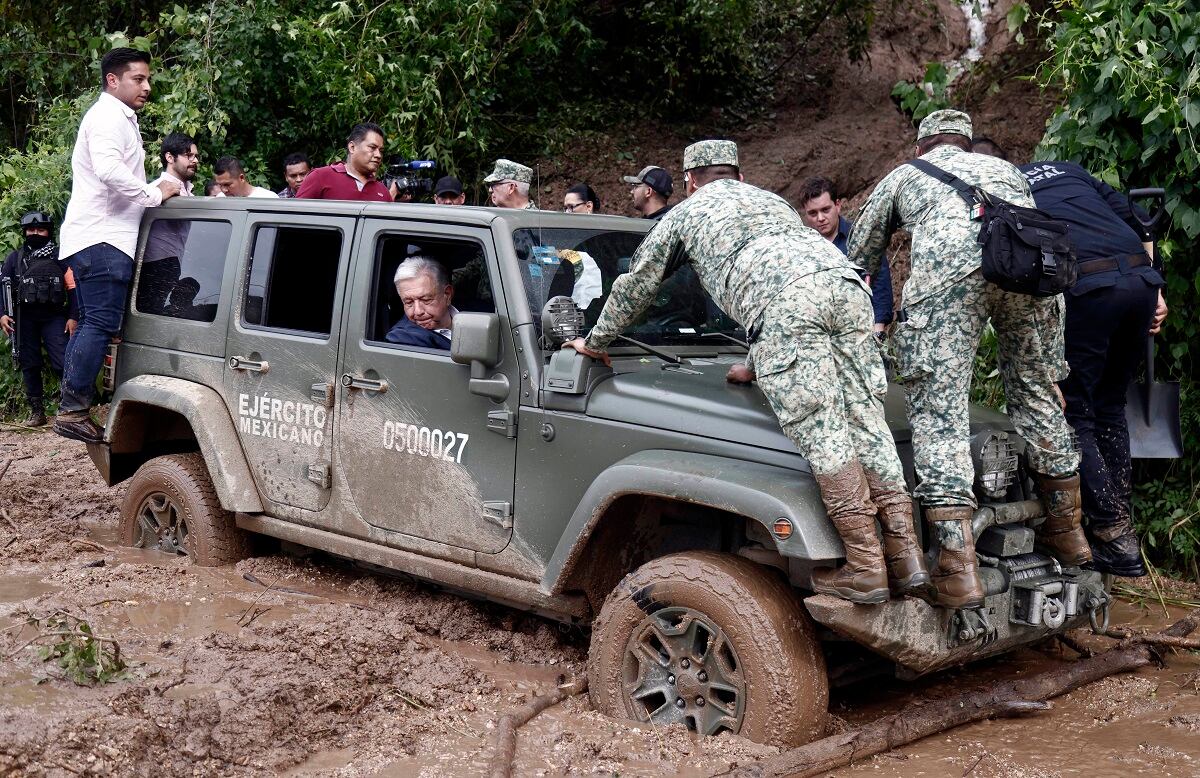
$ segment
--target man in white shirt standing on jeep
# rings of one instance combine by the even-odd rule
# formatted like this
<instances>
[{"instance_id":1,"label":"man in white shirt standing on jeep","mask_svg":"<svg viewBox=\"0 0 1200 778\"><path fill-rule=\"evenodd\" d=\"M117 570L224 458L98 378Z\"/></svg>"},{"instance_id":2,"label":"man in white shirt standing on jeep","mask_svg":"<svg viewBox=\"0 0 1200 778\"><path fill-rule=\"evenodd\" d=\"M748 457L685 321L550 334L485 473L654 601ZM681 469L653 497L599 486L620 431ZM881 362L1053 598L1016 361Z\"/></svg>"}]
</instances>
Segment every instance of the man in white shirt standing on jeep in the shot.
<instances>
[{"instance_id":1,"label":"man in white shirt standing on jeep","mask_svg":"<svg viewBox=\"0 0 1200 778\"><path fill-rule=\"evenodd\" d=\"M156 206L180 192L179 183L166 180L147 185L144 167L145 154L136 114L147 102L150 92L150 55L130 48L115 48L103 56L101 65L103 91L81 121L72 157L73 188L60 234L61 252L75 280L80 314L79 326L68 344L65 360L60 409L52 427L58 435L86 442L99 442L104 432L91 418L89 410L95 394L94 384L109 342L120 333L143 209Z\"/></svg>"}]
</instances>

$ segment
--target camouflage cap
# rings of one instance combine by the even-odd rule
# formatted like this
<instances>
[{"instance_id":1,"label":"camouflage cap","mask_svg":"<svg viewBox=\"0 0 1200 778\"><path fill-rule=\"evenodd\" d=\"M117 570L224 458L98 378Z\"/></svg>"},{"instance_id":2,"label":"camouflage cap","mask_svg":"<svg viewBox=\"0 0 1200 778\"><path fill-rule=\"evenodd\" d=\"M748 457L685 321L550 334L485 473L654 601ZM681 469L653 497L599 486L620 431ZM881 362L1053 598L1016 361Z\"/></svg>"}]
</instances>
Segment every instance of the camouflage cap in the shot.
<instances>
[{"instance_id":1,"label":"camouflage cap","mask_svg":"<svg viewBox=\"0 0 1200 778\"><path fill-rule=\"evenodd\" d=\"M696 168L717 165L724 165L739 166L737 145L733 141L723 140L706 140L691 144L684 150L683 170L687 171Z\"/></svg>"},{"instance_id":2,"label":"camouflage cap","mask_svg":"<svg viewBox=\"0 0 1200 778\"><path fill-rule=\"evenodd\" d=\"M922 120L919 126L917 140L919 141L925 138L940 134L960 134L971 140L973 133L972 121L969 115L961 111L950 109L944 109L932 112Z\"/></svg>"},{"instance_id":3,"label":"camouflage cap","mask_svg":"<svg viewBox=\"0 0 1200 778\"><path fill-rule=\"evenodd\" d=\"M506 159L498 159L491 174L483 179L484 184L491 184L506 181L513 181L528 184L532 183L532 169L528 167Z\"/></svg>"}]
</instances>

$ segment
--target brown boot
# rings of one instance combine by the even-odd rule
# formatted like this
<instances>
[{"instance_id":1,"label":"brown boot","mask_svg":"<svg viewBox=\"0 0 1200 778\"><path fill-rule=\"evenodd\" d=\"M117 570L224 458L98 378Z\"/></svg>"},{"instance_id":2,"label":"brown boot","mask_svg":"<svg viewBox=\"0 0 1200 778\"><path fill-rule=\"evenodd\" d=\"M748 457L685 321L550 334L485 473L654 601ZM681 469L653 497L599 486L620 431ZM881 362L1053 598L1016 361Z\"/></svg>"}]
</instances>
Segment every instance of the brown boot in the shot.
<instances>
[{"instance_id":1,"label":"brown boot","mask_svg":"<svg viewBox=\"0 0 1200 778\"><path fill-rule=\"evenodd\" d=\"M886 570L875 523L876 507L871 501L869 487L861 464L854 460L835 473L815 476L829 517L845 546L846 564L836 569L819 569L812 572L812 588L819 593L830 594L856 603L877 604L888 600L889 594Z\"/></svg>"},{"instance_id":2,"label":"brown boot","mask_svg":"<svg viewBox=\"0 0 1200 778\"><path fill-rule=\"evenodd\" d=\"M1047 515L1045 522L1036 529L1036 542L1045 548L1064 565L1078 566L1092 561L1092 554L1081 525L1082 513L1079 474L1056 478L1034 473L1035 479L1045 504Z\"/></svg>"},{"instance_id":3,"label":"brown boot","mask_svg":"<svg viewBox=\"0 0 1200 778\"><path fill-rule=\"evenodd\" d=\"M925 509L925 517L930 522L957 522L963 537L963 547L959 549L940 545L936 565L932 573L932 580L936 593L936 601L939 606L956 609L979 607L983 605L985 593L979 576L971 523L974 511L970 506L939 506Z\"/></svg>"},{"instance_id":4,"label":"brown boot","mask_svg":"<svg viewBox=\"0 0 1200 778\"><path fill-rule=\"evenodd\" d=\"M872 500L877 507L883 538L883 549L887 566L889 581L895 593L914 596L926 594L931 580L925 565L922 553L914 528L912 501L903 484L885 483L880 476L869 470L865 470Z\"/></svg>"}]
</instances>

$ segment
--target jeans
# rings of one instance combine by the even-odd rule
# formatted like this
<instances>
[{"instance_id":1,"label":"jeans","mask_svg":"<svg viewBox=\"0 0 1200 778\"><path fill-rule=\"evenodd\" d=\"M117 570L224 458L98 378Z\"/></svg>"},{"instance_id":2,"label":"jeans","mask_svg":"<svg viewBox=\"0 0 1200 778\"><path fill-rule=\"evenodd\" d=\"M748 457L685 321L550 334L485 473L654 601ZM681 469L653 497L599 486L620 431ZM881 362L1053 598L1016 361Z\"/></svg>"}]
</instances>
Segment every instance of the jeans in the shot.
<instances>
[{"instance_id":1,"label":"jeans","mask_svg":"<svg viewBox=\"0 0 1200 778\"><path fill-rule=\"evenodd\" d=\"M66 259L74 275L79 312L79 323L75 333L68 342L63 377L61 410L65 412L83 411L89 408L94 398L96 377L102 365L105 352L112 338L120 333L133 267L133 259L106 242L83 249Z\"/></svg>"},{"instance_id":2,"label":"jeans","mask_svg":"<svg viewBox=\"0 0 1200 778\"><path fill-rule=\"evenodd\" d=\"M1066 356L1072 372L1060 385L1066 404L1066 417L1076 433L1082 458L1080 471L1083 512L1091 527L1103 527L1121 523L1130 517L1131 475L1128 428L1125 415L1126 391L1144 357L1144 344L1157 302L1158 286L1140 275L1114 275L1114 283L1074 296L1067 294Z\"/></svg>"}]
</instances>

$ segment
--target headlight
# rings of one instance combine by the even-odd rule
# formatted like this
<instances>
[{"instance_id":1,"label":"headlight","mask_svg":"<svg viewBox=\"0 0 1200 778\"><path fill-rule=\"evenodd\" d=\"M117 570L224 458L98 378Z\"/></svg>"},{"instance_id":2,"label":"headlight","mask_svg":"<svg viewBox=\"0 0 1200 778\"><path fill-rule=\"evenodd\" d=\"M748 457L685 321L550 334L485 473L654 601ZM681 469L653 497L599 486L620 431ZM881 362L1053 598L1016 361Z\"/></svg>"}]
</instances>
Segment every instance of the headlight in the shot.
<instances>
[{"instance_id":1,"label":"headlight","mask_svg":"<svg viewBox=\"0 0 1200 778\"><path fill-rule=\"evenodd\" d=\"M1002 499L1017 476L1017 458L1014 445L1008 432L994 430L986 430L973 436L971 440L971 452L975 473L975 485L990 499Z\"/></svg>"}]
</instances>

